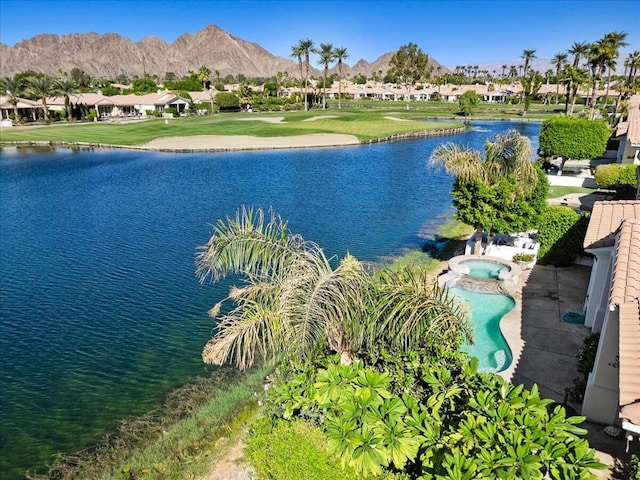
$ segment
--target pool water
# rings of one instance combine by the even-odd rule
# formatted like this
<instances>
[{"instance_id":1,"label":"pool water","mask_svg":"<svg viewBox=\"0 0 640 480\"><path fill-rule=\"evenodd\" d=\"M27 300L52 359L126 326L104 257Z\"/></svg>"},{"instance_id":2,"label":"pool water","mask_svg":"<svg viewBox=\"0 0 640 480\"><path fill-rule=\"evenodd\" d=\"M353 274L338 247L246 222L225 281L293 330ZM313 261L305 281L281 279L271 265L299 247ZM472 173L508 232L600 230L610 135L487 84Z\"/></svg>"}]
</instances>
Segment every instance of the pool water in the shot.
<instances>
[{"instance_id":1,"label":"pool water","mask_svg":"<svg viewBox=\"0 0 640 480\"><path fill-rule=\"evenodd\" d=\"M500 272L506 270L510 270L509 266L497 262L482 260L469 260L460 263L470 269L468 275L478 278L489 279L499 279Z\"/></svg>"},{"instance_id":2,"label":"pool water","mask_svg":"<svg viewBox=\"0 0 640 480\"><path fill-rule=\"evenodd\" d=\"M473 333L474 345L465 345L460 349L479 359L479 366L480 370L500 372L508 368L512 361L511 351L500 330L500 322L504 315L514 308L515 302L512 298L506 295L475 292L457 287L453 287L448 290L453 295L471 311L471 326Z\"/></svg>"}]
</instances>

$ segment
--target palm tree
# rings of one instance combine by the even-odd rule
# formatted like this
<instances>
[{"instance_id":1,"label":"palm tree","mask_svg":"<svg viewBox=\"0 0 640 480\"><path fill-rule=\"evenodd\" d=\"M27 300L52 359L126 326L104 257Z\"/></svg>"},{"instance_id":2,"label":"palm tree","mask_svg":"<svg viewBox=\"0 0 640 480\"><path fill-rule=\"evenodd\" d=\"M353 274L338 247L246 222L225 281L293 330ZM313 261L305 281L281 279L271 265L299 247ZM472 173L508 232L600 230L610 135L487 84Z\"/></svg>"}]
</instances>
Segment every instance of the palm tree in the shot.
<instances>
[{"instance_id":1,"label":"palm tree","mask_svg":"<svg viewBox=\"0 0 640 480\"><path fill-rule=\"evenodd\" d=\"M507 69L507 65L506 64L501 66L502 72L502 76L504 79L505 75L505 70Z\"/></svg>"},{"instance_id":2,"label":"palm tree","mask_svg":"<svg viewBox=\"0 0 640 480\"><path fill-rule=\"evenodd\" d=\"M555 100L557 105L559 102L559 95L560 73L564 65L567 61L568 57L567 53L561 52L556 53L550 63L556 67L556 96Z\"/></svg>"},{"instance_id":3,"label":"palm tree","mask_svg":"<svg viewBox=\"0 0 640 480\"><path fill-rule=\"evenodd\" d=\"M332 63L335 59L335 54L332 43L321 43L319 49L315 49L314 52L320 56L320 58L317 63L323 66L323 110L327 109L326 108L326 87L327 75L330 63Z\"/></svg>"},{"instance_id":4,"label":"palm tree","mask_svg":"<svg viewBox=\"0 0 640 480\"><path fill-rule=\"evenodd\" d=\"M315 351L327 348L340 354L343 364L351 363L363 349L373 346L403 349L422 346L458 345L463 338L470 339L471 334L460 310L422 271L404 270L397 274L391 273L375 276L351 255L346 255L335 268L318 245L290 232L284 222L271 211L268 218L262 210L242 208L233 219L219 220L208 243L201 247L197 259L197 272L203 282L209 279L216 282L230 274L242 275L247 281L242 288L232 287L229 296L210 310L210 316L217 317L225 300L232 300L237 306L221 317L215 335L203 349L204 362L220 365L228 361L243 369L251 367L258 360L274 362L283 356L294 360L307 358Z\"/></svg>"},{"instance_id":5,"label":"palm tree","mask_svg":"<svg viewBox=\"0 0 640 480\"><path fill-rule=\"evenodd\" d=\"M592 86L591 99L589 113L589 118L593 119L595 115L596 101L596 91L598 84L601 79L608 62L616 60L619 54L619 48L629 45L625 41L628 34L624 32L610 32L601 39L591 45L589 56L589 63L591 67L592 77Z\"/></svg>"},{"instance_id":6,"label":"palm tree","mask_svg":"<svg viewBox=\"0 0 640 480\"><path fill-rule=\"evenodd\" d=\"M299 44L298 44L291 46L291 52L290 56L295 59L297 61L300 74L300 82L302 82L303 76L303 58L304 54L302 50L301 49ZM305 105L305 110L306 108L306 103Z\"/></svg>"},{"instance_id":7,"label":"palm tree","mask_svg":"<svg viewBox=\"0 0 640 480\"><path fill-rule=\"evenodd\" d=\"M341 109L341 88L343 73L343 61L347 59L349 56L345 47L337 47L334 51L334 57L337 62L339 75L339 98L338 96L339 102L339 109Z\"/></svg>"},{"instance_id":8,"label":"palm tree","mask_svg":"<svg viewBox=\"0 0 640 480\"><path fill-rule=\"evenodd\" d=\"M628 69L628 76L627 80L630 85L635 77L640 66L640 51L632 51L627 57L625 61L625 65Z\"/></svg>"},{"instance_id":9,"label":"palm tree","mask_svg":"<svg viewBox=\"0 0 640 480\"><path fill-rule=\"evenodd\" d=\"M517 178L520 186L526 192L532 192L537 182L537 173L530 159L532 151L529 139L513 129L504 134L498 135L492 140L486 142L484 160L479 151L453 143L442 144L434 150L429 160L429 165L443 165L447 172L455 174L457 182L467 183L481 181L491 186L510 176ZM474 252L480 256L482 238L484 227L480 224L476 224L476 240Z\"/></svg>"},{"instance_id":10,"label":"palm tree","mask_svg":"<svg viewBox=\"0 0 640 480\"><path fill-rule=\"evenodd\" d=\"M308 39L301 39L298 43L297 48L299 51L301 56L304 60L305 73L304 80L304 101L305 111L309 110L307 94L309 74L310 64L310 54L313 50L314 44L312 40Z\"/></svg>"},{"instance_id":11,"label":"palm tree","mask_svg":"<svg viewBox=\"0 0 640 480\"><path fill-rule=\"evenodd\" d=\"M566 65L562 73L567 93L565 103L565 114L572 117L578 90L587 85L589 79L587 71L583 69L574 67L571 65Z\"/></svg>"},{"instance_id":12,"label":"palm tree","mask_svg":"<svg viewBox=\"0 0 640 480\"><path fill-rule=\"evenodd\" d=\"M55 94L63 96L65 105L65 109L67 121L71 121L70 96L78 91L78 86L72 81L66 78L55 80L54 87Z\"/></svg>"},{"instance_id":13,"label":"palm tree","mask_svg":"<svg viewBox=\"0 0 640 480\"><path fill-rule=\"evenodd\" d=\"M26 91L30 94L41 100L43 105L43 112L45 121L48 122L49 119L47 102L46 99L55 93L55 83L52 78L44 74L38 74L28 77L26 80Z\"/></svg>"},{"instance_id":14,"label":"palm tree","mask_svg":"<svg viewBox=\"0 0 640 480\"><path fill-rule=\"evenodd\" d=\"M578 68L579 66L580 59L587 56L590 50L590 44L586 42L574 42L571 48L566 52L571 55L574 55L573 66L574 68Z\"/></svg>"},{"instance_id":15,"label":"palm tree","mask_svg":"<svg viewBox=\"0 0 640 480\"><path fill-rule=\"evenodd\" d=\"M18 108L17 106L21 98L19 98L23 91L24 87L24 81L22 77L16 74L12 77L0 77L0 93L8 97L8 102L13 106L14 120L17 123L20 119Z\"/></svg>"},{"instance_id":16,"label":"palm tree","mask_svg":"<svg viewBox=\"0 0 640 480\"><path fill-rule=\"evenodd\" d=\"M534 49L524 49L521 58L523 58L525 62L524 64L524 68L522 76L527 76L529 65L531 60L537 57L535 56L536 50Z\"/></svg>"},{"instance_id":17,"label":"palm tree","mask_svg":"<svg viewBox=\"0 0 640 480\"><path fill-rule=\"evenodd\" d=\"M211 71L208 67L204 66L201 66L198 71L197 75L198 79L202 84L202 88L206 90L206 84L210 81Z\"/></svg>"}]
</instances>

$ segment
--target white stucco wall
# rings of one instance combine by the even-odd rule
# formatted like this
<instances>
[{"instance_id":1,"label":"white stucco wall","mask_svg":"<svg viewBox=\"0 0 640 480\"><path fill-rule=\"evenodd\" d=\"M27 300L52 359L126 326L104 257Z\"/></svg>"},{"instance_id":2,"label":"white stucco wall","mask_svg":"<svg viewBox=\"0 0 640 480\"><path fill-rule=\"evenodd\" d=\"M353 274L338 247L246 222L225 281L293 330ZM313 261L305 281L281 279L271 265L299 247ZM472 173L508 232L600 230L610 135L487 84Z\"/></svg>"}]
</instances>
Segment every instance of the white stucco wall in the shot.
<instances>
[{"instance_id":1,"label":"white stucco wall","mask_svg":"<svg viewBox=\"0 0 640 480\"><path fill-rule=\"evenodd\" d=\"M581 413L590 420L607 425L612 425L618 423L619 389L618 347L619 341L619 317L617 307L614 311L609 311L605 318L597 351L594 368L589 376Z\"/></svg>"}]
</instances>

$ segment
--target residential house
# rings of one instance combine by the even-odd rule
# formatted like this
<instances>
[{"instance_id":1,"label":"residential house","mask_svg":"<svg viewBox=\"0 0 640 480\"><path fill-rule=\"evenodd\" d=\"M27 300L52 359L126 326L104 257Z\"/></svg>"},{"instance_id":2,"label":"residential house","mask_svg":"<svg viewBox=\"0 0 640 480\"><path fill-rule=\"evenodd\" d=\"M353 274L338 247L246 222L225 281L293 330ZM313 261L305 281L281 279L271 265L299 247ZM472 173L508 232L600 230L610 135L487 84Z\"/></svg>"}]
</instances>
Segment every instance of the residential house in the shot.
<instances>
[{"instance_id":1,"label":"residential house","mask_svg":"<svg viewBox=\"0 0 640 480\"><path fill-rule=\"evenodd\" d=\"M17 107L19 116L22 118L28 118L36 120L38 110L43 108L41 101L35 101L27 99L19 98L18 99ZM4 96L0 96L0 119L11 119L15 113L14 106L9 100L9 97Z\"/></svg>"},{"instance_id":2,"label":"residential house","mask_svg":"<svg viewBox=\"0 0 640 480\"><path fill-rule=\"evenodd\" d=\"M636 94L630 98L628 106L628 117L626 121L618 124L616 132L616 136L620 142L618 150L617 159L617 163L627 163L640 164L640 94Z\"/></svg>"},{"instance_id":3,"label":"residential house","mask_svg":"<svg viewBox=\"0 0 640 480\"><path fill-rule=\"evenodd\" d=\"M595 259L587 292L585 325L600 335L594 367L589 376L581 414L593 421L608 425L621 425L628 433L640 435L640 201L603 201L595 203L584 242L585 251L593 255Z\"/></svg>"}]
</instances>

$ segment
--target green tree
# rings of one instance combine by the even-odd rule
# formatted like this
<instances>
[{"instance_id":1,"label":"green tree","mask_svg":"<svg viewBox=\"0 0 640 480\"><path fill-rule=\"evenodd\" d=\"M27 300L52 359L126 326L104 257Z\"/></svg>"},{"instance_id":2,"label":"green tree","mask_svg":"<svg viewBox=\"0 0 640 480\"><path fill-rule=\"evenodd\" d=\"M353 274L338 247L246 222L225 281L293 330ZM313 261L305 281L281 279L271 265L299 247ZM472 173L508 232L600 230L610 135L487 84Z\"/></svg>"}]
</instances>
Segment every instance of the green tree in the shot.
<instances>
[{"instance_id":1,"label":"green tree","mask_svg":"<svg viewBox=\"0 0 640 480\"><path fill-rule=\"evenodd\" d=\"M156 84L152 79L147 77L141 78L135 78L132 82L132 89L134 94L138 95L156 92L158 88Z\"/></svg>"},{"instance_id":2,"label":"green tree","mask_svg":"<svg viewBox=\"0 0 640 480\"><path fill-rule=\"evenodd\" d=\"M322 93L323 101L323 110L327 109L326 108L326 86L328 69L330 64L335 61L335 54L332 43L321 43L319 49L316 49L313 51L321 57L318 61L318 65L323 65L323 95Z\"/></svg>"},{"instance_id":3,"label":"green tree","mask_svg":"<svg viewBox=\"0 0 640 480\"><path fill-rule=\"evenodd\" d=\"M337 61L339 77L338 79L339 83L338 108L341 109L342 89L341 90L343 75L343 61L347 59L349 56L345 47L338 47L334 50L335 60Z\"/></svg>"},{"instance_id":4,"label":"green tree","mask_svg":"<svg viewBox=\"0 0 640 480\"><path fill-rule=\"evenodd\" d=\"M42 101L44 120L48 122L49 120L49 115L47 102L47 98L55 94L55 83L54 79L44 74L29 76L26 80L26 92Z\"/></svg>"},{"instance_id":5,"label":"green tree","mask_svg":"<svg viewBox=\"0 0 640 480\"><path fill-rule=\"evenodd\" d=\"M466 117L472 114L475 109L477 108L480 103L480 96L473 90L468 90L461 95L459 101L460 110L463 114Z\"/></svg>"},{"instance_id":6,"label":"green tree","mask_svg":"<svg viewBox=\"0 0 640 480\"><path fill-rule=\"evenodd\" d=\"M199 71L198 69L197 77L199 81L202 85L203 90L207 89L207 84L209 84L210 83L211 71L209 68L203 65L204 66L200 66Z\"/></svg>"},{"instance_id":7,"label":"green tree","mask_svg":"<svg viewBox=\"0 0 640 480\"><path fill-rule=\"evenodd\" d=\"M215 101L217 105L221 111L226 110L237 110L240 106L240 99L235 93L227 92L220 92L215 95Z\"/></svg>"},{"instance_id":8,"label":"green tree","mask_svg":"<svg viewBox=\"0 0 640 480\"><path fill-rule=\"evenodd\" d=\"M87 88L91 85L92 79L87 73L80 69L75 67L70 70L69 79L75 83L80 88Z\"/></svg>"},{"instance_id":9,"label":"green tree","mask_svg":"<svg viewBox=\"0 0 640 480\"><path fill-rule=\"evenodd\" d=\"M410 44L401 46L397 52L395 52L389 63L390 69L389 73L395 77L406 89L405 100L406 98L406 109L409 110L411 88L417 83L428 78L430 74L429 60L429 56L422 51L415 43L408 43Z\"/></svg>"},{"instance_id":10,"label":"green tree","mask_svg":"<svg viewBox=\"0 0 640 480\"><path fill-rule=\"evenodd\" d=\"M304 77L303 68L303 52L299 43L291 47L291 57L297 61L300 77L300 81L301 83ZM306 104L305 107L306 109Z\"/></svg>"},{"instance_id":11,"label":"green tree","mask_svg":"<svg viewBox=\"0 0 640 480\"><path fill-rule=\"evenodd\" d=\"M453 189L454 205L457 209L456 218L475 227L476 231L476 241L474 252L480 256L483 231L507 231L522 230L526 222L536 222L535 216L530 212L523 218L522 212L540 180L538 172L531 161L532 152L529 139L510 129L507 133L497 135L486 142L484 159L480 152L451 143L444 144L435 149L429 160L430 165L443 165L447 172L455 174L456 178Z\"/></svg>"},{"instance_id":12,"label":"green tree","mask_svg":"<svg viewBox=\"0 0 640 480\"><path fill-rule=\"evenodd\" d=\"M567 62L568 57L567 53L563 52L558 52L560 53L556 53L550 63L555 66L556 76L556 92L555 103L558 104L559 102L559 96L560 74L562 69Z\"/></svg>"},{"instance_id":13,"label":"green tree","mask_svg":"<svg viewBox=\"0 0 640 480\"><path fill-rule=\"evenodd\" d=\"M589 62L591 67L592 77L592 89L590 99L589 118L593 120L595 116L596 102L596 91L599 83L602 77L607 64L613 61L618 57L620 48L629 45L625 40L628 34L624 32L610 32L601 39L591 45L589 56Z\"/></svg>"},{"instance_id":14,"label":"green tree","mask_svg":"<svg viewBox=\"0 0 640 480\"><path fill-rule=\"evenodd\" d=\"M60 95L64 98L65 110L67 121L71 121L70 97L77 92L78 86L72 81L68 79L64 78L62 79L58 79L54 84L54 90L56 95Z\"/></svg>"},{"instance_id":15,"label":"green tree","mask_svg":"<svg viewBox=\"0 0 640 480\"><path fill-rule=\"evenodd\" d=\"M19 112L17 106L19 101L25 87L25 82L23 78L15 74L13 77L0 77L0 92L8 97L8 102L12 105L14 114L14 121L18 122L20 119Z\"/></svg>"},{"instance_id":16,"label":"green tree","mask_svg":"<svg viewBox=\"0 0 640 480\"><path fill-rule=\"evenodd\" d=\"M586 42L574 42L573 44L567 52L569 54L574 56L572 66L575 68L579 68L579 64L580 60L588 55L590 50L590 44Z\"/></svg>"},{"instance_id":17,"label":"green tree","mask_svg":"<svg viewBox=\"0 0 640 480\"><path fill-rule=\"evenodd\" d=\"M605 121L568 117L556 117L545 120L542 125L540 135L540 151L542 156L549 157L561 157L565 160L576 160L597 158L605 152L608 139L611 132Z\"/></svg>"},{"instance_id":18,"label":"green tree","mask_svg":"<svg viewBox=\"0 0 640 480\"><path fill-rule=\"evenodd\" d=\"M292 50L296 52L303 63L304 67L304 110L307 111L309 110L308 98L308 85L310 65L310 53L313 51L314 45L313 41L309 39L301 39L298 43Z\"/></svg>"},{"instance_id":19,"label":"green tree","mask_svg":"<svg viewBox=\"0 0 640 480\"><path fill-rule=\"evenodd\" d=\"M522 54L520 58L523 58L525 62L524 65L522 76L525 77L527 76L530 63L532 59L536 58L536 54L535 56L536 50L534 49L525 49Z\"/></svg>"},{"instance_id":20,"label":"green tree","mask_svg":"<svg viewBox=\"0 0 640 480\"><path fill-rule=\"evenodd\" d=\"M566 86L567 93L565 103L565 113L568 117L573 115L578 90L587 85L589 80L588 73L585 69L578 68L571 66L566 66L563 71L563 80Z\"/></svg>"},{"instance_id":21,"label":"green tree","mask_svg":"<svg viewBox=\"0 0 640 480\"><path fill-rule=\"evenodd\" d=\"M217 281L232 273L243 276L248 281L243 288L232 287L228 298L236 303L236 307L221 317L215 335L204 348L203 357L206 363L221 364L229 360L241 369L249 368L259 359L273 363L282 356L291 360L307 358L314 352L328 349L340 355L342 363L349 364L357 357L358 353L374 346L400 349L417 348L429 344L435 349L455 349L470 332L461 310L427 275L405 270L376 278L354 257L347 255L334 267L318 245L288 231L285 223L272 212L267 218L263 211L243 208L234 219L229 218L216 224L213 235L197 256L197 271L202 281L209 279ZM211 316L218 317L222 305L222 301L209 311Z\"/></svg>"},{"instance_id":22,"label":"green tree","mask_svg":"<svg viewBox=\"0 0 640 480\"><path fill-rule=\"evenodd\" d=\"M534 97L538 92L543 84L544 79L536 70L532 70L522 79L523 93L524 98L523 109L523 116L527 114L525 113L529 110L531 102Z\"/></svg>"}]
</instances>

